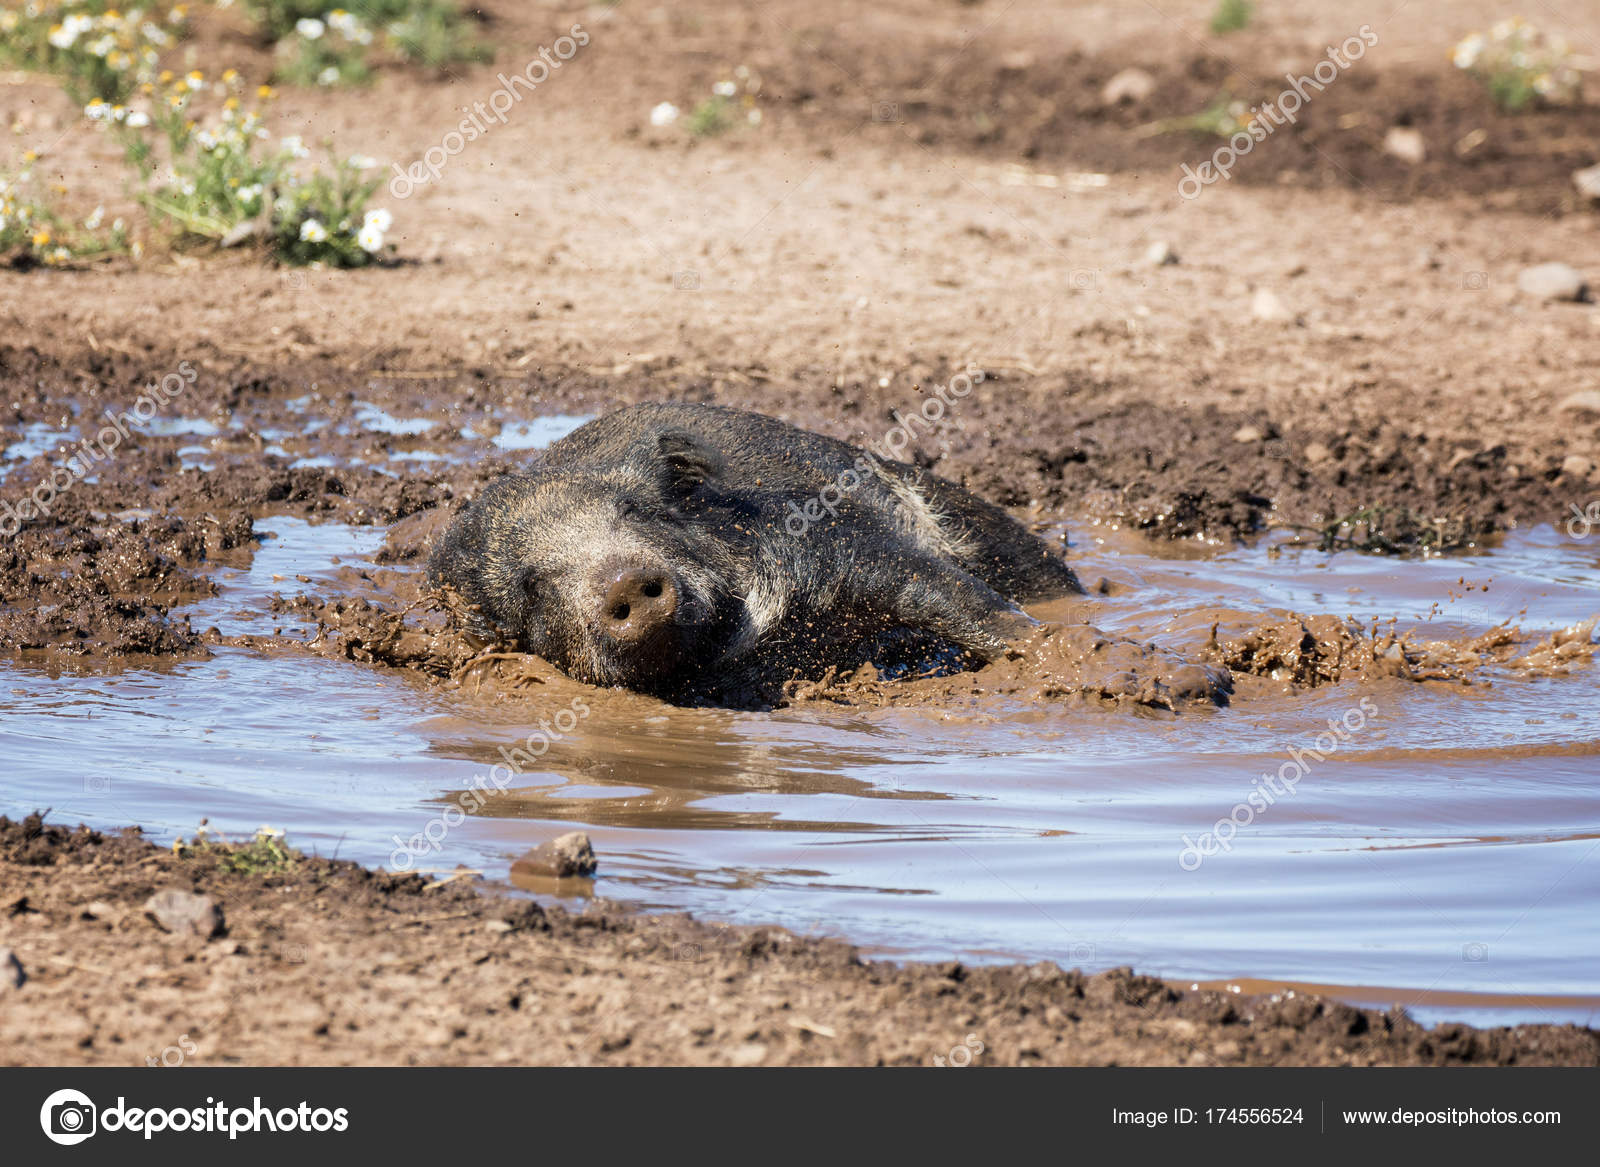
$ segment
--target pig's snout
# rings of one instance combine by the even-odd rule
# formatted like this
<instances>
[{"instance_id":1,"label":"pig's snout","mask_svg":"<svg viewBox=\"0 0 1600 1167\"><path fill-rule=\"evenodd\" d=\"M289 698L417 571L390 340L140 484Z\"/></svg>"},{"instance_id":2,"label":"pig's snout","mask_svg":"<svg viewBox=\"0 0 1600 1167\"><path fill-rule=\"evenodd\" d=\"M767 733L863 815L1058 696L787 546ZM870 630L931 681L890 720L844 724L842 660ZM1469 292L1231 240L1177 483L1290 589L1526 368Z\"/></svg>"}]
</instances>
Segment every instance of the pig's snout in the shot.
<instances>
[{"instance_id":1,"label":"pig's snout","mask_svg":"<svg viewBox=\"0 0 1600 1167\"><path fill-rule=\"evenodd\" d=\"M658 570L631 568L622 571L612 578L601 601L600 624L605 635L614 642L632 644L647 641L671 624L679 606L679 591L668 573Z\"/></svg>"}]
</instances>

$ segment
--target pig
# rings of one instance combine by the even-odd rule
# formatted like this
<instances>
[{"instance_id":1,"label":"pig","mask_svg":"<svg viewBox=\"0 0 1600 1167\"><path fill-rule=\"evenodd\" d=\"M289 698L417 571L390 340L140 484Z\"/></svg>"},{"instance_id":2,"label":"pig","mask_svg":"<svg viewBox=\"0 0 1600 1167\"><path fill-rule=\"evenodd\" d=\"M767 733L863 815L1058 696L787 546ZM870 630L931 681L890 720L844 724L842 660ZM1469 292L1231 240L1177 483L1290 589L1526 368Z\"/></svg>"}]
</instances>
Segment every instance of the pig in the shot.
<instances>
[{"instance_id":1,"label":"pig","mask_svg":"<svg viewBox=\"0 0 1600 1167\"><path fill-rule=\"evenodd\" d=\"M981 666L1037 626L1021 605L1083 592L1075 574L1054 550L1001 509L938 475L757 413L704 404L654 403L628 407L594 420L554 443L528 472L492 480L454 519L429 559L429 581L460 596L475 636L538 655L580 681L650 694L679 704L771 705L785 682L870 662L882 668Z\"/></svg>"}]
</instances>

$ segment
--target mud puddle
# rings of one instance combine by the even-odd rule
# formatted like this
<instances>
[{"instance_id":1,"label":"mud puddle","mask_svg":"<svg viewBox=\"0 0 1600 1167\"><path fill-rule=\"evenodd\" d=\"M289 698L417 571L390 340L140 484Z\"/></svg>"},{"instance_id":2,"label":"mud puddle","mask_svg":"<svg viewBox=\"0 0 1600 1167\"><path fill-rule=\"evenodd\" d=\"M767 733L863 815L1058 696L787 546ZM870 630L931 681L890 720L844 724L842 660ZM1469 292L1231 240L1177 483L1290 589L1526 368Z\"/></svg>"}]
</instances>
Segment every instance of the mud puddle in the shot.
<instances>
[{"instance_id":1,"label":"mud puddle","mask_svg":"<svg viewBox=\"0 0 1600 1167\"><path fill-rule=\"evenodd\" d=\"M1159 721L1077 707L840 708L814 703L762 714L679 709L548 678L527 701L492 703L389 670L220 644L209 658L140 669L0 667L11 714L0 726L7 775L0 811L15 816L50 805L53 821L141 825L163 842L207 820L229 835L280 826L304 849L392 868L447 871L461 864L503 881L514 856L566 829L586 829L602 859L595 881L534 889L847 937L870 952L910 959L1051 960L1092 971L1124 965L1183 983L1331 986L1350 1001L1403 1002L1419 1020L1595 1022L1600 994L1600 792L1600 674L1588 668L1553 677L1492 670L1466 685L1378 679L1293 691L1266 678L1232 708ZM1073 559L1086 583L1105 581L1098 624L1192 647L1214 626L1279 608L1389 622L1439 638L1473 636L1509 619L1531 632L1555 631L1600 609L1600 543L1538 527L1480 554L1419 561L1323 553L1271 539L1246 549L1148 543L1127 532L1076 526ZM258 520L260 549L214 571L220 593L182 611L225 635L312 634L267 601L374 569L383 530L274 517ZM509 762L520 770L470 818L446 811L450 799ZM1250 800L1266 774L1278 776L1278 795Z\"/></svg>"}]
</instances>

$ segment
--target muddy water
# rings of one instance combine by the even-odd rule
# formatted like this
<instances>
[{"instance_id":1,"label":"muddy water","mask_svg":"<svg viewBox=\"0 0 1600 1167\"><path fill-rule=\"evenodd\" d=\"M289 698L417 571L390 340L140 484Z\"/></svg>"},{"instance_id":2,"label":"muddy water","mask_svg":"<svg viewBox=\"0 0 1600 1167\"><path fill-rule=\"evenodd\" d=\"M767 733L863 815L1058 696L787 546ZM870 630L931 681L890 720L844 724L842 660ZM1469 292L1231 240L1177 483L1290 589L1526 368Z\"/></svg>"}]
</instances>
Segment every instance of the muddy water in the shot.
<instances>
[{"instance_id":1,"label":"muddy water","mask_svg":"<svg viewBox=\"0 0 1600 1167\"><path fill-rule=\"evenodd\" d=\"M561 892L846 936L873 953L911 958L1044 959L1095 970L1125 964L1182 982L1324 986L1354 1001L1406 1004L1419 1019L1600 1021L1600 669L1550 679L1495 672L1470 688L1396 681L1251 695L1230 709L1161 720L1075 708L850 709L818 704L766 715L682 710L551 680L530 703L493 704L364 666L223 647L211 659L116 671L48 672L13 664L0 668L6 711L0 719L0 810L13 815L50 805L57 821L142 825L159 839L191 833L202 818L229 834L273 824L307 850L417 871L467 866L503 880L515 855L565 829L587 829L603 862L598 879ZM1600 609L1600 543L1537 528L1475 555L1407 562L1294 548L1281 540L1235 549L1147 544L1126 533L1075 527L1074 560L1086 581L1108 580L1099 623L1191 645L1220 614L1281 608L1396 620L1442 638L1477 633L1507 618L1550 631ZM292 629L264 608L268 594L319 584L376 553L383 532L273 517L254 559L217 570L221 594L189 610L195 625L242 633ZM446 825L444 805L537 731L536 720L570 725L476 816ZM1263 773L1279 774L1298 748L1306 769L1289 793L1254 808L1247 802ZM1229 813L1248 820L1213 854L1197 848ZM1328 737L1330 718L1360 727Z\"/></svg>"}]
</instances>

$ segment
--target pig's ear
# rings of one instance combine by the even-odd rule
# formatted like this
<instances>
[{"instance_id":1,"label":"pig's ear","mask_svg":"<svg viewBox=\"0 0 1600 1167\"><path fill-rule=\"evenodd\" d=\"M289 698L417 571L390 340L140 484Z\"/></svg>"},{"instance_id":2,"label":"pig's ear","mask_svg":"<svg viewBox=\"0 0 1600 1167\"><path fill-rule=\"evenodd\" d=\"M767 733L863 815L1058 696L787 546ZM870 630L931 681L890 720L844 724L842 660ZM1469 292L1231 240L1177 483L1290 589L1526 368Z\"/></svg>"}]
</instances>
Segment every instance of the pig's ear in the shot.
<instances>
[{"instance_id":1,"label":"pig's ear","mask_svg":"<svg viewBox=\"0 0 1600 1167\"><path fill-rule=\"evenodd\" d=\"M719 453L692 434L682 431L669 431L660 435L657 446L665 468L665 480L669 487L687 493L715 478L722 470L722 459Z\"/></svg>"}]
</instances>

